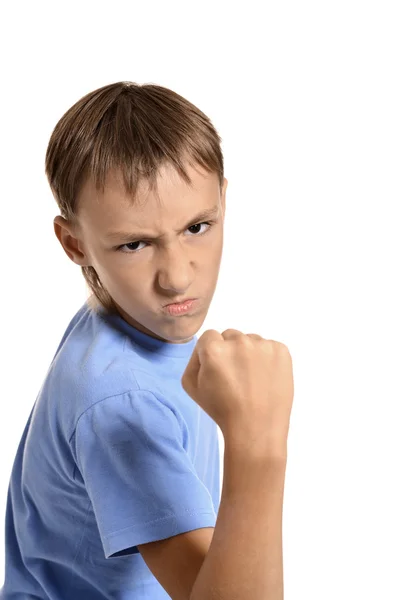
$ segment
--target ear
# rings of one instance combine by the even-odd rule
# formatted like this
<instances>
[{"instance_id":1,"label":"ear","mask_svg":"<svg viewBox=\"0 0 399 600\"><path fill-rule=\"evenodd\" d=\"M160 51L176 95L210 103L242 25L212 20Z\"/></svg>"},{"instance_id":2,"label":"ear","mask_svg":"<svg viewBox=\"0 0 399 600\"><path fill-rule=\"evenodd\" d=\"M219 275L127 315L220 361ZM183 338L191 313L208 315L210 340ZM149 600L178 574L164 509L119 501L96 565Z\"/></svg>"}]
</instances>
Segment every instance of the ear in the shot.
<instances>
[{"instance_id":1,"label":"ear","mask_svg":"<svg viewBox=\"0 0 399 600\"><path fill-rule=\"evenodd\" d=\"M91 266L91 263L86 253L85 254L81 233L76 225L75 226L61 216L55 216L53 223L54 229L56 236L68 257L75 263L81 266Z\"/></svg>"}]
</instances>

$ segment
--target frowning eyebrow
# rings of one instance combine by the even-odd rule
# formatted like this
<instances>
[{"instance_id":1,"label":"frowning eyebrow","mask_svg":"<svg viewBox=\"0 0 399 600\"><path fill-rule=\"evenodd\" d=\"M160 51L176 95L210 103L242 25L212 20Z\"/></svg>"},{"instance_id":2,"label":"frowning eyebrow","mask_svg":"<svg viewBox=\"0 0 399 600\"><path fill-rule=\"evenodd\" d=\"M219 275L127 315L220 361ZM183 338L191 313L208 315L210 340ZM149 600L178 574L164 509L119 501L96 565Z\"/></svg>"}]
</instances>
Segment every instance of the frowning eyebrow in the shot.
<instances>
[{"instance_id":1,"label":"frowning eyebrow","mask_svg":"<svg viewBox=\"0 0 399 600\"><path fill-rule=\"evenodd\" d=\"M140 240L144 239L151 240L157 240L162 239L166 235L154 236L148 235L144 232L120 230L108 232L105 236L105 239L110 240L133 240L131 239ZM216 217L219 212L219 205L216 205L209 209L202 211L193 218L189 222L183 229L182 231L193 225Z\"/></svg>"}]
</instances>

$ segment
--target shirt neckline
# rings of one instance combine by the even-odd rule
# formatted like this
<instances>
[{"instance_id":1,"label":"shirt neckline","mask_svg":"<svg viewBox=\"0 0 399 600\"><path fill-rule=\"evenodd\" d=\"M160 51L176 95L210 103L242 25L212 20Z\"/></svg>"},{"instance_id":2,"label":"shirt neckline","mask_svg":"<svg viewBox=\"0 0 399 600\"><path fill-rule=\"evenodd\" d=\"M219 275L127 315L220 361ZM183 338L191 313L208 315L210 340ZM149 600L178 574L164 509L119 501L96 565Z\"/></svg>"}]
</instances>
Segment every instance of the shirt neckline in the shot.
<instances>
[{"instance_id":1,"label":"shirt neckline","mask_svg":"<svg viewBox=\"0 0 399 600\"><path fill-rule=\"evenodd\" d=\"M155 353L177 358L190 357L198 340L198 336L194 335L190 341L182 343L174 343L161 340L153 337L139 330L128 322L118 313L110 313L103 307L99 307L97 311L103 319L109 322L119 330L127 335L129 339L141 346Z\"/></svg>"}]
</instances>

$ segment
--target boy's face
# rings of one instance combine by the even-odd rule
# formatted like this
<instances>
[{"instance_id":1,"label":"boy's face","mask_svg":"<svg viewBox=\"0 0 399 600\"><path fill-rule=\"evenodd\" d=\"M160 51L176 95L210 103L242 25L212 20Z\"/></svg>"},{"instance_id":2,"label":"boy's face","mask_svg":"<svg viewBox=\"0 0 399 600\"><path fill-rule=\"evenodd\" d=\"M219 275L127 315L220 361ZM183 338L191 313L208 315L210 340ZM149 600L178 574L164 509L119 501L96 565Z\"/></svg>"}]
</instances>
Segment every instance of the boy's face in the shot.
<instances>
[{"instance_id":1,"label":"boy's face","mask_svg":"<svg viewBox=\"0 0 399 600\"><path fill-rule=\"evenodd\" d=\"M199 167L187 167L194 186L189 187L170 165L162 167L158 175L158 199L155 192L149 192L147 182L141 182L138 191L137 201L132 205L115 173L111 173L106 183L104 194L97 192L92 181L85 182L78 199L79 212L78 223L75 227L58 215L54 220L55 232L69 258L81 266L93 266L103 286L109 293L123 318L139 330L155 338L174 343L188 342L200 328L206 316L216 287L222 254L225 207L226 179L221 194L217 175L208 173ZM163 307L167 304L196 297L193 309L187 313L176 316L169 315ZM213 217L196 219L198 214L215 207L219 210ZM115 234L118 230L132 234L127 236Z\"/></svg>"}]
</instances>

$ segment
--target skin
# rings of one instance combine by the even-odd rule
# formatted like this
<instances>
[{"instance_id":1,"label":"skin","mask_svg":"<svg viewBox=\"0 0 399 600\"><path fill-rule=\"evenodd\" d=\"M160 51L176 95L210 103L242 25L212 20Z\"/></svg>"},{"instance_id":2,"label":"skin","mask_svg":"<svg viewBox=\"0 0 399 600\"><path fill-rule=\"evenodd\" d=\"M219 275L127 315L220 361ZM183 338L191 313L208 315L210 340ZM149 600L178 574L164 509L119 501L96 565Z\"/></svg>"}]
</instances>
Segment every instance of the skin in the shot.
<instances>
[{"instance_id":1,"label":"skin","mask_svg":"<svg viewBox=\"0 0 399 600\"><path fill-rule=\"evenodd\" d=\"M102 283L114 301L121 316L134 327L152 337L171 343L182 343L190 341L203 324L216 288L222 254L226 188L228 181L224 179L222 191L216 173L209 174L199 166L186 168L194 186L187 185L171 165L164 165L157 174L158 191L149 192L147 181L140 182L137 201L133 204L125 192L117 172L109 173L103 194L97 191L89 178L83 185L78 198L78 216L75 224L58 215L54 220L54 231L68 257L77 265L94 267ZM196 309L186 315L170 316L161 309L166 304L179 301L186 298L198 298ZM199 213L216 205L220 208L215 218L193 221ZM107 239L107 234L117 230L141 233L139 237ZM163 236L157 240L148 239L154 236ZM122 252L116 249L122 245Z\"/></svg>"}]
</instances>

